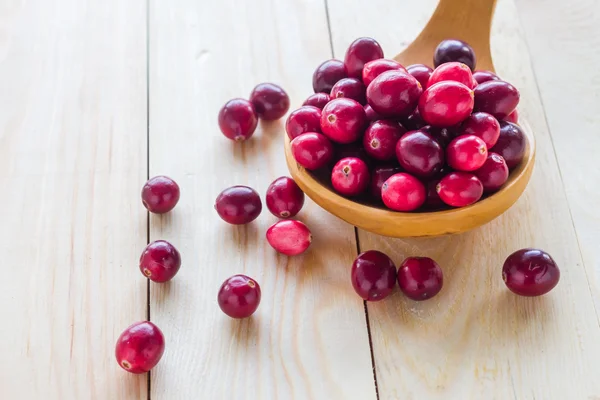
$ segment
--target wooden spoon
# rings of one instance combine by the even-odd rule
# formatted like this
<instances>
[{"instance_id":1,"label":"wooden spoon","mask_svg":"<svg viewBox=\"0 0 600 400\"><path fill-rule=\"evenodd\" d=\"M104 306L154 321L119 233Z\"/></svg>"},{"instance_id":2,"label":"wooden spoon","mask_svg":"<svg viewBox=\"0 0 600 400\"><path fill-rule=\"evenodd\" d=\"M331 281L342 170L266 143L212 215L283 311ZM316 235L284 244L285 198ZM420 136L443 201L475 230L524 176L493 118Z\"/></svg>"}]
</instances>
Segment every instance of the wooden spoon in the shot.
<instances>
[{"instance_id":1,"label":"wooden spoon","mask_svg":"<svg viewBox=\"0 0 600 400\"><path fill-rule=\"evenodd\" d=\"M386 208L362 204L341 196L334 192L330 185L317 180L313 174L298 165L291 154L289 137L285 137L285 155L289 171L299 186L309 197L323 208L349 223L367 231L391 237L401 237L434 236L467 231L489 222L500 215L513 205L526 188L532 174L535 157L535 141L526 122L522 121L519 123L525 134L528 142L525 156L521 164L511 172L509 179L500 191L470 206L445 211L404 213L392 211ZM405 66L418 63L431 64L435 48L444 39L452 38L464 40L474 48L477 59L477 69L494 71L489 43L490 31L496 0L440 0L436 10L423 30L411 45L394 58Z\"/></svg>"}]
</instances>

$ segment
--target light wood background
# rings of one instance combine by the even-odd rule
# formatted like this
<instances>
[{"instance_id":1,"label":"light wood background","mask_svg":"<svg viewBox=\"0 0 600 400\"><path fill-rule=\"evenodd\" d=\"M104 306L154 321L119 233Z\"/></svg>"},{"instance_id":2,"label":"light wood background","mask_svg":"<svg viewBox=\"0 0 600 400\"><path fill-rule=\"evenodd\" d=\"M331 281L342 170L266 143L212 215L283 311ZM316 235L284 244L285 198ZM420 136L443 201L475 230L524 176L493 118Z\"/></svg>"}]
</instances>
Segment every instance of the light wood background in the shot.
<instances>
[{"instance_id":1,"label":"light wood background","mask_svg":"<svg viewBox=\"0 0 600 400\"><path fill-rule=\"evenodd\" d=\"M600 165L597 161L600 121L600 2L593 0L499 0L493 28L492 49L498 72L522 90L520 113L534 129L539 149L533 180L522 199L504 216L484 227L462 235L434 239L392 240L355 230L308 201L299 217L313 229L314 244L304 256L289 258L275 254L263 238L267 227L276 220L265 210L254 224L235 228L222 223L211 206L219 190L234 184L248 184L263 194L271 180L287 173L282 149L283 121L261 125L252 140L240 146L221 137L216 120L218 109L229 98L248 95L254 85L267 80L283 85L296 107L311 93L311 72L325 58L342 56L348 44L359 35L376 37L391 58L415 37L435 7L435 1L345 0L168 1L150 0L0 0L0 269L0 399L331 399L600 399L600 319L600 259L597 248L600 241ZM352 292L348 269L358 250L381 249L399 263L407 255L429 255L438 260L445 272L445 287L438 297L423 303L412 302L397 293L386 301L366 305ZM535 299L518 298L507 291L500 277L501 263L510 252L529 245L547 249L561 266L561 283L550 295ZM114 341L128 324L148 317L166 333L166 355L151 374L136 376L121 371L114 359ZM255 317L239 322L225 318L216 305L216 291L226 277L243 271L257 279L263 289L262 303ZM148 285L136 264L147 240L168 239L182 252L183 266L174 282ZM171 214L148 219L138 194L148 175L170 174L182 187L181 202Z\"/></svg>"}]
</instances>

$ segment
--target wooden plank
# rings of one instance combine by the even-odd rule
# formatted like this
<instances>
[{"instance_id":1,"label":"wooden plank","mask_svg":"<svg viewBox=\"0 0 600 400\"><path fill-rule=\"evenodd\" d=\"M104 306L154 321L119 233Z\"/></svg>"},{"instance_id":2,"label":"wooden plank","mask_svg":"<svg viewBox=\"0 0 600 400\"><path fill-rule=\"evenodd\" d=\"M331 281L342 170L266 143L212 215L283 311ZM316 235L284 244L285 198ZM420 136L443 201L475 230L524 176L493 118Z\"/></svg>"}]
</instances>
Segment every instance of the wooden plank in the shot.
<instances>
[{"instance_id":1,"label":"wooden plank","mask_svg":"<svg viewBox=\"0 0 600 400\"><path fill-rule=\"evenodd\" d=\"M523 198L501 218L479 229L459 236L414 240L391 240L360 231L360 250L379 249L387 253L399 264L408 255L427 255L439 261L445 273L445 287L437 298L421 303L408 301L399 292L385 302L368 305L379 391L381 399L457 398L492 399L575 399L594 398L600 394L600 383L595 377L599 366L600 346L597 339L600 332L586 275L592 272L592 265L583 266L552 144L514 2L501 0L498 5L493 31L492 49L498 72L521 89L522 101L519 109L535 133L538 145L538 157L533 179ZM390 6L383 0L370 2L368 7L357 1L329 0L335 55L342 58L347 45L358 36L372 36L378 39L389 56L395 55L413 38L432 12L436 2L403 2L402 7L383 13ZM518 298L508 292L501 280L501 266L506 256L514 250L529 246L540 247L550 251L562 268L561 283L550 295L536 299ZM565 117L564 111L559 114L556 103L555 118ZM571 153L571 169L577 166ZM580 101L573 101L572 109L578 106ZM576 85L570 92L575 96ZM566 96L561 94L562 105Z\"/></svg>"},{"instance_id":2,"label":"wooden plank","mask_svg":"<svg viewBox=\"0 0 600 400\"><path fill-rule=\"evenodd\" d=\"M145 1L34 0L0 2L0 186L4 192L0 199L0 250L4 275L0 283L0 355L0 399L139 399L146 396L146 377L129 375L120 369L114 359L114 344L121 330L133 322L144 318L146 311L146 284L137 267L137 260L146 240L146 215L138 195L146 174L146 98Z\"/></svg>"},{"instance_id":3,"label":"wooden plank","mask_svg":"<svg viewBox=\"0 0 600 400\"><path fill-rule=\"evenodd\" d=\"M151 219L151 239L169 239L182 253L182 268L175 280L167 285L151 285L152 319L164 330L167 340L166 355L152 375L152 399L267 399L350 398L375 399L375 392L363 302L352 292L347 271L356 253L354 230L308 201L299 217L313 230L314 243L305 255L292 258L277 255L264 240L266 228L277 220L265 209L256 221L246 226L234 227L222 222L212 208L220 190L237 183L255 187L263 197L269 183L276 177L287 174L283 150L284 120L261 125L251 140L243 144L230 142L221 135L217 123L218 110L230 97L247 97L255 84L266 81L282 84L290 95L293 107L297 107L311 92L311 75L315 67L330 55L325 9L323 2L270 1L264 0L249 3L230 0L210 3L187 0L168 2L152 0L150 6L150 175L166 174L179 181L182 192L180 203L171 215ZM245 273L257 279L262 288L262 302L256 314L249 320L235 321L222 314L216 303L217 290L225 278L237 273Z\"/></svg>"}]
</instances>

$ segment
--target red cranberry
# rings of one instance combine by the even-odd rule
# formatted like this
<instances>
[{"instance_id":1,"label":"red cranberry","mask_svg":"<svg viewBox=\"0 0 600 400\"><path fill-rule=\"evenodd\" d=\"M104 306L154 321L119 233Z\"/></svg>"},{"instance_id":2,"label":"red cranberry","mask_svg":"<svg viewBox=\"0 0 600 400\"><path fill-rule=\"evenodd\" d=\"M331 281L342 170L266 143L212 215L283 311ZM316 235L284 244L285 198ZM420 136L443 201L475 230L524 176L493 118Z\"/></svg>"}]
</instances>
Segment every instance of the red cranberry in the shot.
<instances>
[{"instance_id":1,"label":"red cranberry","mask_svg":"<svg viewBox=\"0 0 600 400\"><path fill-rule=\"evenodd\" d=\"M443 284L443 274L441 268L435 261L430 258L424 257L409 257L403 261L398 270L398 283L401 290L406 296L413 300L418 301L426 300L431 298L438 294L442 288Z\"/></svg>"},{"instance_id":2,"label":"red cranberry","mask_svg":"<svg viewBox=\"0 0 600 400\"><path fill-rule=\"evenodd\" d=\"M483 194L483 185L475 175L465 172L452 172L441 179L436 189L443 202L453 207L463 207L477 202Z\"/></svg>"},{"instance_id":3,"label":"red cranberry","mask_svg":"<svg viewBox=\"0 0 600 400\"><path fill-rule=\"evenodd\" d=\"M250 317L257 309L260 303L261 297L261 291L258 282L247 276L239 274L231 277L224 281L219 290L217 297L218 304L222 311L230 317L238 319Z\"/></svg>"},{"instance_id":4,"label":"red cranberry","mask_svg":"<svg viewBox=\"0 0 600 400\"><path fill-rule=\"evenodd\" d=\"M307 226L301 222L296 220L283 220L274 224L267 230L266 237L270 245L278 252L290 256L298 255L307 250L311 243L312 239L311 233Z\"/></svg>"},{"instance_id":5,"label":"red cranberry","mask_svg":"<svg viewBox=\"0 0 600 400\"><path fill-rule=\"evenodd\" d=\"M474 110L486 112L501 120L505 119L518 105L520 97L519 91L509 83L501 80L491 80L478 85L474 91L475 101Z\"/></svg>"},{"instance_id":6,"label":"red cranberry","mask_svg":"<svg viewBox=\"0 0 600 400\"><path fill-rule=\"evenodd\" d=\"M430 125L442 127L447 127L455 125L467 118L472 113L474 101L473 96L473 91L463 84L453 81L445 81L437 83L425 90L418 103L421 118Z\"/></svg>"},{"instance_id":7,"label":"red cranberry","mask_svg":"<svg viewBox=\"0 0 600 400\"><path fill-rule=\"evenodd\" d=\"M123 331L116 342L115 351L115 356L120 366L125 370L131 373L138 374L145 373L149 371L158 364L165 350L165 339L163 334L159 328L151 322L147 321L141 321L133 324Z\"/></svg>"},{"instance_id":8,"label":"red cranberry","mask_svg":"<svg viewBox=\"0 0 600 400\"><path fill-rule=\"evenodd\" d=\"M355 196L360 194L365 191L369 183L370 176L367 164L362 159L351 157L347 157L337 162L332 171L331 181L334 189L339 193L348 196Z\"/></svg>"},{"instance_id":9,"label":"red cranberry","mask_svg":"<svg viewBox=\"0 0 600 400\"><path fill-rule=\"evenodd\" d=\"M313 88L315 93L323 92L329 94L334 85L341 79L348 77L343 61L332 59L324 62L318 66L313 75Z\"/></svg>"},{"instance_id":10,"label":"red cranberry","mask_svg":"<svg viewBox=\"0 0 600 400\"><path fill-rule=\"evenodd\" d=\"M309 170L316 170L327 165L334 155L334 149L330 140L325 136L319 133L309 132L301 135L292 140L290 144L292 153L297 163Z\"/></svg>"},{"instance_id":11,"label":"red cranberry","mask_svg":"<svg viewBox=\"0 0 600 400\"><path fill-rule=\"evenodd\" d=\"M378 114L389 117L406 117L412 113L416 107L422 92L421 85L416 79L407 73L395 70L384 72L375 78L367 88L367 100L369 104Z\"/></svg>"},{"instance_id":12,"label":"red cranberry","mask_svg":"<svg viewBox=\"0 0 600 400\"><path fill-rule=\"evenodd\" d=\"M331 99L340 98L347 98L352 99L358 102L362 105L366 105L366 88L364 84L359 80L355 78L343 78L335 84L332 89L330 97Z\"/></svg>"},{"instance_id":13,"label":"red cranberry","mask_svg":"<svg viewBox=\"0 0 600 400\"><path fill-rule=\"evenodd\" d=\"M418 108L415 108L415 110L408 117L403 120L403 126L405 127L409 130L417 130L425 126L426 126L426 124L422 119L419 112Z\"/></svg>"},{"instance_id":14,"label":"red cranberry","mask_svg":"<svg viewBox=\"0 0 600 400\"><path fill-rule=\"evenodd\" d=\"M368 301L379 301L389 296L392 292L396 283L397 272L396 267L391 259L381 251L371 250L359 254L352 264L351 277L353 288L360 297Z\"/></svg>"},{"instance_id":15,"label":"red cranberry","mask_svg":"<svg viewBox=\"0 0 600 400\"><path fill-rule=\"evenodd\" d=\"M474 135L461 135L451 141L446 150L447 161L450 167L456 170L463 171L474 171L478 169L484 164L487 157L487 148L485 142L480 138Z\"/></svg>"},{"instance_id":16,"label":"red cranberry","mask_svg":"<svg viewBox=\"0 0 600 400\"><path fill-rule=\"evenodd\" d=\"M549 292L558 284L560 277L560 271L556 263L550 255L542 250L530 248L524 248L513 253L505 260L502 271L502 277L507 287L514 293L518 295L531 297L543 295Z\"/></svg>"},{"instance_id":17,"label":"red cranberry","mask_svg":"<svg viewBox=\"0 0 600 400\"><path fill-rule=\"evenodd\" d=\"M425 205L431 208L438 208L446 204L442 201L437 192L437 185L439 184L439 180L429 181L426 185L426 198Z\"/></svg>"},{"instance_id":18,"label":"red cranberry","mask_svg":"<svg viewBox=\"0 0 600 400\"><path fill-rule=\"evenodd\" d=\"M466 42L455 39L449 39L441 42L436 49L434 53L434 65L436 68L441 64L454 61L464 63L472 70L474 70L476 63L476 59L474 51Z\"/></svg>"},{"instance_id":19,"label":"red cranberry","mask_svg":"<svg viewBox=\"0 0 600 400\"><path fill-rule=\"evenodd\" d=\"M262 205L259 194L252 188L245 186L238 185L226 189L221 192L216 199L215 204L215 209L221 218L228 223L238 225L250 223L258 217L262 210Z\"/></svg>"},{"instance_id":20,"label":"red cranberry","mask_svg":"<svg viewBox=\"0 0 600 400\"><path fill-rule=\"evenodd\" d=\"M367 105L364 106L365 113L367 121L371 122L374 121L381 119L383 118L373 110L371 106L367 104Z\"/></svg>"},{"instance_id":21,"label":"red cranberry","mask_svg":"<svg viewBox=\"0 0 600 400\"><path fill-rule=\"evenodd\" d=\"M218 121L220 129L225 136L230 139L236 141L243 141L249 139L255 131L258 123L258 116L251 102L247 100L237 98L229 101L221 108L218 117Z\"/></svg>"},{"instance_id":22,"label":"red cranberry","mask_svg":"<svg viewBox=\"0 0 600 400\"><path fill-rule=\"evenodd\" d=\"M497 153L504 158L509 169L514 168L520 164L524 157L526 149L526 141L524 133L518 125L508 122L502 121L500 124L500 134L497 142L491 151Z\"/></svg>"},{"instance_id":23,"label":"red cranberry","mask_svg":"<svg viewBox=\"0 0 600 400\"><path fill-rule=\"evenodd\" d=\"M180 189L176 182L170 178L165 176L156 176L147 181L143 187L141 194L143 204L148 211L152 213L159 214L167 213L173 209L179 201L180 195Z\"/></svg>"},{"instance_id":24,"label":"red cranberry","mask_svg":"<svg viewBox=\"0 0 600 400\"><path fill-rule=\"evenodd\" d=\"M495 74L489 71L480 70L473 73L473 77L477 83L478 84L479 84L492 80L499 80L500 78Z\"/></svg>"},{"instance_id":25,"label":"red cranberry","mask_svg":"<svg viewBox=\"0 0 600 400\"><path fill-rule=\"evenodd\" d=\"M318 108L321 109L330 101L330 97L329 94L325 93L315 93L307 98L303 104L303 106L313 106Z\"/></svg>"},{"instance_id":26,"label":"red cranberry","mask_svg":"<svg viewBox=\"0 0 600 400\"><path fill-rule=\"evenodd\" d=\"M256 112L261 119L266 120L276 120L284 116L288 111L290 104L290 100L288 95L280 86L270 83L261 83L254 88L250 95L250 100L253 105Z\"/></svg>"},{"instance_id":27,"label":"red cranberry","mask_svg":"<svg viewBox=\"0 0 600 400\"><path fill-rule=\"evenodd\" d=\"M382 198L381 190L383 185L391 176L403 171L400 167L386 166L381 167L376 167L373 171L370 184L370 193L373 198L377 200L381 200Z\"/></svg>"},{"instance_id":28,"label":"red cranberry","mask_svg":"<svg viewBox=\"0 0 600 400\"><path fill-rule=\"evenodd\" d=\"M504 119L505 121L510 122L516 124L518 124L519 115L517 109L515 109Z\"/></svg>"},{"instance_id":29,"label":"red cranberry","mask_svg":"<svg viewBox=\"0 0 600 400\"><path fill-rule=\"evenodd\" d=\"M384 204L390 209L398 211L412 211L417 209L422 206L426 198L426 193L424 185L418 179L411 175L406 173L399 173L392 176L383 184L381 192Z\"/></svg>"},{"instance_id":30,"label":"red cranberry","mask_svg":"<svg viewBox=\"0 0 600 400\"><path fill-rule=\"evenodd\" d=\"M266 197L266 205L270 212L277 217L284 218L294 217L300 211L303 206L305 197L303 192L294 180L288 177L280 177L271 183L267 190Z\"/></svg>"},{"instance_id":31,"label":"red cranberry","mask_svg":"<svg viewBox=\"0 0 600 400\"><path fill-rule=\"evenodd\" d=\"M474 172L477 177L482 183L485 192L494 192L501 188L507 180L509 175L509 170L504 159L498 154L490 152L483 166Z\"/></svg>"},{"instance_id":32,"label":"red cranberry","mask_svg":"<svg viewBox=\"0 0 600 400\"><path fill-rule=\"evenodd\" d=\"M181 258L179 253L175 247L169 242L162 240L157 240L147 245L140 258L139 265L140 270L146 277L155 282L161 283L169 281L176 275L180 268L181 264Z\"/></svg>"},{"instance_id":33,"label":"red cranberry","mask_svg":"<svg viewBox=\"0 0 600 400\"><path fill-rule=\"evenodd\" d=\"M423 64L414 64L407 67L407 72L415 78L421 85L425 89L428 85L429 79L433 71L431 68Z\"/></svg>"},{"instance_id":34,"label":"red cranberry","mask_svg":"<svg viewBox=\"0 0 600 400\"><path fill-rule=\"evenodd\" d=\"M350 143L356 141L363 134L366 123L366 116L363 106L354 100L344 98L332 99L324 108L321 117L321 130L325 135L335 142L340 143Z\"/></svg>"},{"instance_id":35,"label":"red cranberry","mask_svg":"<svg viewBox=\"0 0 600 400\"><path fill-rule=\"evenodd\" d=\"M397 142L395 150L396 156L400 164L406 171L419 177L430 177L436 175L444 164L444 152L442 146L431 135L420 130L407 132Z\"/></svg>"},{"instance_id":36,"label":"red cranberry","mask_svg":"<svg viewBox=\"0 0 600 400\"><path fill-rule=\"evenodd\" d=\"M365 37L357 39L351 43L345 54L344 64L349 77L361 79L364 65L370 61L383 58L383 51L378 42L371 38Z\"/></svg>"},{"instance_id":37,"label":"red cranberry","mask_svg":"<svg viewBox=\"0 0 600 400\"><path fill-rule=\"evenodd\" d=\"M476 112L464 121L461 128L461 135L474 135L482 139L485 143L487 148L489 149L495 145L498 139L500 132L500 124L492 115L482 112Z\"/></svg>"},{"instance_id":38,"label":"red cranberry","mask_svg":"<svg viewBox=\"0 0 600 400\"><path fill-rule=\"evenodd\" d=\"M385 59L381 58L369 62L365 64L362 73L362 80L365 86L367 86L378 76L382 73L386 71L393 70L399 70L403 72L407 72L405 68L399 63L393 60Z\"/></svg>"},{"instance_id":39,"label":"red cranberry","mask_svg":"<svg viewBox=\"0 0 600 400\"><path fill-rule=\"evenodd\" d=\"M303 106L298 109L291 112L286 122L286 131L290 139L293 139L302 134L308 132L314 132L321 133L320 121L322 112L319 108L311 106Z\"/></svg>"},{"instance_id":40,"label":"red cranberry","mask_svg":"<svg viewBox=\"0 0 600 400\"><path fill-rule=\"evenodd\" d=\"M363 138L363 144L367 154L376 159L385 161L394 159L396 144L398 141L406 131L401 125L394 121L388 120L379 120L370 124L370 125L367 129Z\"/></svg>"},{"instance_id":41,"label":"red cranberry","mask_svg":"<svg viewBox=\"0 0 600 400\"><path fill-rule=\"evenodd\" d=\"M444 81L455 81L461 83L470 88L473 87L473 79L471 71L466 64L458 62L448 62L437 67L430 76L427 87L429 87L436 83Z\"/></svg>"}]
</instances>

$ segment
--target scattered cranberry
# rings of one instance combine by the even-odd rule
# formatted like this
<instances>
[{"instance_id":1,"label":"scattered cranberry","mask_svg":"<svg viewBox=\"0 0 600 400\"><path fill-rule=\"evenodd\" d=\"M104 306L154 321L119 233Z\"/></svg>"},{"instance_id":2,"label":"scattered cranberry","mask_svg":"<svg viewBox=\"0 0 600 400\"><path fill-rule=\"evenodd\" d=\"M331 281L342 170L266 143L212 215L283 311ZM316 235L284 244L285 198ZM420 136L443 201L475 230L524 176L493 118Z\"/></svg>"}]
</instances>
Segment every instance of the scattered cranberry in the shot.
<instances>
[{"instance_id":1,"label":"scattered cranberry","mask_svg":"<svg viewBox=\"0 0 600 400\"><path fill-rule=\"evenodd\" d=\"M362 78L362 72L364 65L370 61L383 58L383 51L378 42L371 38L363 37L364 38L359 38L352 42L346 52L344 62L348 76L360 79Z\"/></svg>"},{"instance_id":2,"label":"scattered cranberry","mask_svg":"<svg viewBox=\"0 0 600 400\"><path fill-rule=\"evenodd\" d=\"M443 284L443 274L441 268L435 261L430 258L424 257L408 257L400 266L398 272L398 283L401 290L406 296L413 300L418 301L426 300L431 298L438 294L442 288Z\"/></svg>"},{"instance_id":3,"label":"scattered cranberry","mask_svg":"<svg viewBox=\"0 0 600 400\"><path fill-rule=\"evenodd\" d=\"M315 93L323 92L329 94L334 85L341 79L348 77L343 61L332 59L324 62L318 66L313 75L313 88Z\"/></svg>"},{"instance_id":4,"label":"scattered cranberry","mask_svg":"<svg viewBox=\"0 0 600 400\"><path fill-rule=\"evenodd\" d=\"M430 125L442 127L447 127L455 125L467 118L472 113L474 102L473 95L473 91L463 84L453 81L444 81L437 83L425 90L418 103L421 118Z\"/></svg>"},{"instance_id":5,"label":"scattered cranberry","mask_svg":"<svg viewBox=\"0 0 600 400\"><path fill-rule=\"evenodd\" d=\"M123 331L116 342L115 351L115 356L120 366L125 370L131 373L138 374L145 373L149 371L158 364L165 350L165 339L163 334L159 328L151 322L147 321L141 321L133 324Z\"/></svg>"},{"instance_id":6,"label":"scattered cranberry","mask_svg":"<svg viewBox=\"0 0 600 400\"><path fill-rule=\"evenodd\" d=\"M373 171L370 184L370 193L373 198L377 200L381 200L382 198L381 190L383 185L391 176L403 171L400 167L386 166L381 167L376 167Z\"/></svg>"},{"instance_id":7,"label":"scattered cranberry","mask_svg":"<svg viewBox=\"0 0 600 400\"><path fill-rule=\"evenodd\" d=\"M407 132L397 142L395 150L396 156L400 164L406 171L419 177L430 177L437 174L444 164L444 152L440 143L427 133L421 130Z\"/></svg>"},{"instance_id":8,"label":"scattered cranberry","mask_svg":"<svg viewBox=\"0 0 600 400\"><path fill-rule=\"evenodd\" d=\"M332 171L331 181L334 189L339 193L348 196L355 196L360 194L365 191L369 183L370 176L367 164L359 158L348 157L337 162Z\"/></svg>"},{"instance_id":9,"label":"scattered cranberry","mask_svg":"<svg viewBox=\"0 0 600 400\"><path fill-rule=\"evenodd\" d=\"M417 105L422 92L422 88L419 82L413 77L407 73L395 70L384 72L375 78L367 88L367 100L369 104L378 114L389 117L406 117L412 113Z\"/></svg>"},{"instance_id":10,"label":"scattered cranberry","mask_svg":"<svg viewBox=\"0 0 600 400\"><path fill-rule=\"evenodd\" d=\"M359 79L353 78L343 78L335 84L331 91L330 99L341 98L347 98L352 99L358 102L364 106L366 103L366 88L364 84Z\"/></svg>"},{"instance_id":11,"label":"scattered cranberry","mask_svg":"<svg viewBox=\"0 0 600 400\"><path fill-rule=\"evenodd\" d=\"M455 39L449 39L441 42L436 49L434 55L434 65L436 68L443 63L452 62L461 62L467 65L472 70L474 70L476 64L476 60L474 51L466 42Z\"/></svg>"},{"instance_id":12,"label":"scattered cranberry","mask_svg":"<svg viewBox=\"0 0 600 400\"><path fill-rule=\"evenodd\" d=\"M301 135L292 140L290 144L292 153L297 163L309 170L316 170L327 165L334 155L334 149L330 140L325 136L319 133L309 132Z\"/></svg>"},{"instance_id":13,"label":"scattered cranberry","mask_svg":"<svg viewBox=\"0 0 600 400\"><path fill-rule=\"evenodd\" d=\"M425 202L426 196L426 191L424 186L418 179L411 175L406 173L399 173L392 176L383 184L381 192L384 204L390 209L398 211L412 211L418 209Z\"/></svg>"},{"instance_id":14,"label":"scattered cranberry","mask_svg":"<svg viewBox=\"0 0 600 400\"><path fill-rule=\"evenodd\" d=\"M420 129L425 126L426 126L426 124L422 119L419 112L418 108L415 108L415 109L408 117L403 120L403 126L407 128L409 130L416 130Z\"/></svg>"},{"instance_id":15,"label":"scattered cranberry","mask_svg":"<svg viewBox=\"0 0 600 400\"><path fill-rule=\"evenodd\" d=\"M473 73L473 77L478 84L479 84L492 80L499 80L500 78L495 74L489 71L480 70Z\"/></svg>"},{"instance_id":16,"label":"scattered cranberry","mask_svg":"<svg viewBox=\"0 0 600 400\"><path fill-rule=\"evenodd\" d=\"M290 100L288 95L280 86L270 83L261 83L254 88L250 95L250 101L253 105L256 112L261 119L269 121L270 120L276 120L284 116L288 111L290 104Z\"/></svg>"},{"instance_id":17,"label":"scattered cranberry","mask_svg":"<svg viewBox=\"0 0 600 400\"><path fill-rule=\"evenodd\" d=\"M396 267L391 259L381 251L371 250L359 254L352 264L351 277L353 288L360 297L368 301L379 301L389 296L392 292L396 283L397 274Z\"/></svg>"},{"instance_id":18,"label":"scattered cranberry","mask_svg":"<svg viewBox=\"0 0 600 400\"><path fill-rule=\"evenodd\" d=\"M500 132L500 123L490 114L482 112L475 112L463 122L461 129L461 135L474 135L482 139L485 143L488 149L492 148L497 142Z\"/></svg>"},{"instance_id":19,"label":"scattered cranberry","mask_svg":"<svg viewBox=\"0 0 600 400\"><path fill-rule=\"evenodd\" d=\"M381 119L383 118L373 110L371 106L367 104L367 105L364 106L365 113L367 121L371 122L374 121Z\"/></svg>"},{"instance_id":20,"label":"scattered cranberry","mask_svg":"<svg viewBox=\"0 0 600 400\"><path fill-rule=\"evenodd\" d=\"M393 60L385 59L381 58L369 62L365 64L362 73L362 80L365 86L367 86L378 76L382 73L386 71L393 70L399 70L403 72L407 72L407 70L399 63Z\"/></svg>"},{"instance_id":21,"label":"scattered cranberry","mask_svg":"<svg viewBox=\"0 0 600 400\"><path fill-rule=\"evenodd\" d=\"M518 105L520 97L519 91L509 83L501 80L491 80L478 85L474 91L475 101L474 110L486 112L491 114L499 120L505 119Z\"/></svg>"},{"instance_id":22,"label":"scattered cranberry","mask_svg":"<svg viewBox=\"0 0 600 400\"><path fill-rule=\"evenodd\" d=\"M526 141L524 133L518 125L508 122L502 121L500 124L500 134L497 142L491 151L497 153L504 158L509 169L514 168L520 164L524 157L526 148Z\"/></svg>"},{"instance_id":23,"label":"scattered cranberry","mask_svg":"<svg viewBox=\"0 0 600 400\"><path fill-rule=\"evenodd\" d=\"M230 139L236 141L243 141L249 139L255 131L258 123L258 117L253 105L248 100L236 98L229 101L221 108L218 117L218 121L220 129L225 136Z\"/></svg>"},{"instance_id":24,"label":"scattered cranberry","mask_svg":"<svg viewBox=\"0 0 600 400\"><path fill-rule=\"evenodd\" d=\"M283 220L274 224L267 230L266 237L270 245L278 252L290 256L298 255L307 250L311 243L312 239L311 233L307 226L301 222L296 220Z\"/></svg>"},{"instance_id":25,"label":"scattered cranberry","mask_svg":"<svg viewBox=\"0 0 600 400\"><path fill-rule=\"evenodd\" d=\"M267 190L266 197L266 205L270 212L277 217L284 218L294 217L300 211L303 206L305 197L303 192L294 180L288 177L280 177L271 183Z\"/></svg>"},{"instance_id":26,"label":"scattered cranberry","mask_svg":"<svg viewBox=\"0 0 600 400\"><path fill-rule=\"evenodd\" d=\"M463 207L477 202L483 194L483 185L475 175L465 172L452 172L441 179L437 187L437 191L442 201L448 205L455 207Z\"/></svg>"},{"instance_id":27,"label":"scattered cranberry","mask_svg":"<svg viewBox=\"0 0 600 400\"><path fill-rule=\"evenodd\" d=\"M318 92L320 93L315 93L307 98L303 104L303 106L313 106L318 108L321 109L330 101L330 96L328 95L330 94Z\"/></svg>"},{"instance_id":28,"label":"scattered cranberry","mask_svg":"<svg viewBox=\"0 0 600 400\"><path fill-rule=\"evenodd\" d=\"M258 217L262 210L262 205L259 194L252 188L245 186L238 185L226 189L221 192L216 199L215 204L215 209L221 218L228 223L238 225L250 223Z\"/></svg>"},{"instance_id":29,"label":"scattered cranberry","mask_svg":"<svg viewBox=\"0 0 600 400\"><path fill-rule=\"evenodd\" d=\"M441 65L436 68L431 75L428 82L427 87L429 87L436 83L444 81L455 81L461 83L470 88L473 87L473 77L470 69L466 64L459 62L449 62Z\"/></svg>"},{"instance_id":30,"label":"scattered cranberry","mask_svg":"<svg viewBox=\"0 0 600 400\"><path fill-rule=\"evenodd\" d=\"M515 109L504 119L505 121L510 122L516 124L518 124L519 115L517 109Z\"/></svg>"},{"instance_id":31,"label":"scattered cranberry","mask_svg":"<svg viewBox=\"0 0 600 400\"><path fill-rule=\"evenodd\" d=\"M421 85L425 89L428 85L429 79L433 71L431 68L423 64L414 64L407 67L407 72L415 78Z\"/></svg>"},{"instance_id":32,"label":"scattered cranberry","mask_svg":"<svg viewBox=\"0 0 600 400\"><path fill-rule=\"evenodd\" d=\"M441 199L437 191L437 186L439 183L439 179L437 180L429 181L426 185L426 198L425 205L431 208L439 208L445 204Z\"/></svg>"},{"instance_id":33,"label":"scattered cranberry","mask_svg":"<svg viewBox=\"0 0 600 400\"><path fill-rule=\"evenodd\" d=\"M507 180L509 175L509 170L504 159L498 154L490 152L483 166L474 172L477 177L482 183L485 192L493 192L499 190Z\"/></svg>"},{"instance_id":34,"label":"scattered cranberry","mask_svg":"<svg viewBox=\"0 0 600 400\"><path fill-rule=\"evenodd\" d=\"M502 271L502 277L507 287L513 292L518 295L531 297L543 295L549 292L558 284L560 277L560 270L551 256L542 250L527 248L516 251L509 256L504 263Z\"/></svg>"},{"instance_id":35,"label":"scattered cranberry","mask_svg":"<svg viewBox=\"0 0 600 400\"><path fill-rule=\"evenodd\" d=\"M322 112L319 108L311 106L303 106L298 109L291 112L286 122L286 131L290 139L293 139L302 134L308 132L314 132L321 133L320 121Z\"/></svg>"},{"instance_id":36,"label":"scattered cranberry","mask_svg":"<svg viewBox=\"0 0 600 400\"><path fill-rule=\"evenodd\" d=\"M345 98L332 99L324 108L321 117L321 130L325 135L335 142L340 143L350 143L356 141L363 134L366 123L366 116L363 106L354 100Z\"/></svg>"},{"instance_id":37,"label":"scattered cranberry","mask_svg":"<svg viewBox=\"0 0 600 400\"><path fill-rule=\"evenodd\" d=\"M368 155L378 160L385 161L392 160L395 156L396 144L398 141L406 131L399 123L391 120L379 120L370 124L363 137L363 145Z\"/></svg>"},{"instance_id":38,"label":"scattered cranberry","mask_svg":"<svg viewBox=\"0 0 600 400\"><path fill-rule=\"evenodd\" d=\"M480 138L474 135L461 135L451 141L446 150L447 159L449 166L456 170L463 171L474 171L480 168L485 163L487 156L487 148L485 142Z\"/></svg>"},{"instance_id":39,"label":"scattered cranberry","mask_svg":"<svg viewBox=\"0 0 600 400\"><path fill-rule=\"evenodd\" d=\"M180 195L180 189L176 182L167 176L156 176L147 181L143 187L141 194L143 204L148 211L152 213L159 214L167 213L173 209L179 201Z\"/></svg>"},{"instance_id":40,"label":"scattered cranberry","mask_svg":"<svg viewBox=\"0 0 600 400\"><path fill-rule=\"evenodd\" d=\"M239 274L231 277L224 281L219 290L217 297L218 304L222 311L230 317L238 319L250 317L257 309L260 303L261 297L261 291L258 282L247 276Z\"/></svg>"},{"instance_id":41,"label":"scattered cranberry","mask_svg":"<svg viewBox=\"0 0 600 400\"><path fill-rule=\"evenodd\" d=\"M140 258L139 265L140 270L146 277L155 282L161 283L169 281L176 275L180 268L181 264L181 258L179 253L175 247L170 243L164 240L157 240L147 245Z\"/></svg>"}]
</instances>

